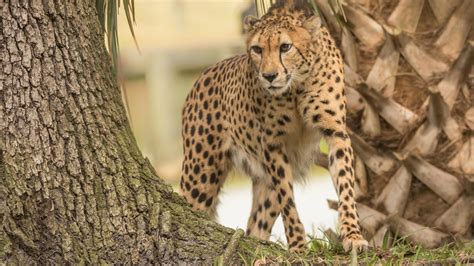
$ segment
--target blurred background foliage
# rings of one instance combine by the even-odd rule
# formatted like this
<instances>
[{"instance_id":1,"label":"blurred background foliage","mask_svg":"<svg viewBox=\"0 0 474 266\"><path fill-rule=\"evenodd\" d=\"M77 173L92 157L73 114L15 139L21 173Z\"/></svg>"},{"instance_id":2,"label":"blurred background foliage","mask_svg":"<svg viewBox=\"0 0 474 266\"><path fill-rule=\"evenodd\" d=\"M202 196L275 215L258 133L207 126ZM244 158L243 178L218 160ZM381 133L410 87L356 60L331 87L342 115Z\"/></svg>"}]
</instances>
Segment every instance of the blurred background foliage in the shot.
<instances>
[{"instance_id":1,"label":"blurred background foliage","mask_svg":"<svg viewBox=\"0 0 474 266\"><path fill-rule=\"evenodd\" d=\"M129 32L129 21L127 16L119 16L117 22L119 34L121 73L125 79L125 88L135 135L143 153L150 159L162 178L173 182L179 178L182 148L181 143L180 123L181 109L185 96L195 80L203 69L222 59L243 51L243 41L241 31L241 13L248 5L248 1L239 0L225 1L162 0L158 1L148 0L136 0L134 7L136 24L134 28L135 34L140 50L136 48L134 37Z\"/></svg>"}]
</instances>

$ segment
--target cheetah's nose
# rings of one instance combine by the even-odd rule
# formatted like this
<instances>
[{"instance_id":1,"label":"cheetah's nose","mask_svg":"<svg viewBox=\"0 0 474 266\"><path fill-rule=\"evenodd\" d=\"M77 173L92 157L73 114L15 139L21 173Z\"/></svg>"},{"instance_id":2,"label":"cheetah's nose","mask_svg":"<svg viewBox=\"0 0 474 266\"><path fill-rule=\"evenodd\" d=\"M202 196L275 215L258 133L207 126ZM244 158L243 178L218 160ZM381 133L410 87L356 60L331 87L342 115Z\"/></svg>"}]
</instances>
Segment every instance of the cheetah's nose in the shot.
<instances>
[{"instance_id":1,"label":"cheetah's nose","mask_svg":"<svg viewBox=\"0 0 474 266\"><path fill-rule=\"evenodd\" d=\"M271 83L278 75L278 73L276 72L272 73L263 73L262 76Z\"/></svg>"}]
</instances>

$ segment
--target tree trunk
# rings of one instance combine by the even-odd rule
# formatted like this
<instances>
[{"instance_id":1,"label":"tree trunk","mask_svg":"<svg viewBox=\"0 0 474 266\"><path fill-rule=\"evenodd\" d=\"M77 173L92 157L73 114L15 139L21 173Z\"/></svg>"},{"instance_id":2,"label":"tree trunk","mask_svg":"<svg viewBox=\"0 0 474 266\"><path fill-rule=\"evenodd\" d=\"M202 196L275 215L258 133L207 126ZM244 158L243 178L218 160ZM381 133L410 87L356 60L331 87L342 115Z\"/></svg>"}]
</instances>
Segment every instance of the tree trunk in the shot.
<instances>
[{"instance_id":1,"label":"tree trunk","mask_svg":"<svg viewBox=\"0 0 474 266\"><path fill-rule=\"evenodd\" d=\"M209 263L226 251L232 261L240 258L236 253L248 254L248 250L259 242L245 238L228 247L229 239L239 240L240 232L225 228L209 220L205 214L191 210L183 200L158 178L148 160L143 158L133 137L122 103L119 89L112 71L94 1L33 0L29 1L14 0L2 4L0 47L2 61L0 74L0 263L26 264L79 263L158 263L196 262Z\"/></svg>"}]
</instances>

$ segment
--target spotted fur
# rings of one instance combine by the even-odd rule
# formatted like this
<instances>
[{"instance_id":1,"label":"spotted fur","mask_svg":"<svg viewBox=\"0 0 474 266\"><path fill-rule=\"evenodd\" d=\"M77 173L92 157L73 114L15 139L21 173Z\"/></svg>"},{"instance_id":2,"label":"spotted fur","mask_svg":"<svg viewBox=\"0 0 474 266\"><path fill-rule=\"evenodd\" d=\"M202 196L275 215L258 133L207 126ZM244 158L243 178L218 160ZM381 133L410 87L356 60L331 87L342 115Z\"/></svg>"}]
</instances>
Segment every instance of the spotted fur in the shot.
<instances>
[{"instance_id":1,"label":"spotted fur","mask_svg":"<svg viewBox=\"0 0 474 266\"><path fill-rule=\"evenodd\" d=\"M329 145L329 171L335 182L339 199L340 232L345 250L364 247L368 244L361 235L354 197L354 183L353 152L350 139L346 130L346 108L344 88L343 62L339 51L327 30L320 25L320 20L305 9L301 9L296 6L276 5L262 19L246 18L245 23L248 31L247 44L247 53L224 60L207 69L195 83L186 100L183 110L183 125L184 159L182 167L181 193L194 208L207 211L210 215L215 215L218 194L230 170L237 167L250 176L253 182L253 202L246 233L267 240L276 219L281 213L290 250L298 251L305 247L305 231L295 206L293 191L293 182L304 176L319 150L320 137L324 137Z\"/></svg>"}]
</instances>

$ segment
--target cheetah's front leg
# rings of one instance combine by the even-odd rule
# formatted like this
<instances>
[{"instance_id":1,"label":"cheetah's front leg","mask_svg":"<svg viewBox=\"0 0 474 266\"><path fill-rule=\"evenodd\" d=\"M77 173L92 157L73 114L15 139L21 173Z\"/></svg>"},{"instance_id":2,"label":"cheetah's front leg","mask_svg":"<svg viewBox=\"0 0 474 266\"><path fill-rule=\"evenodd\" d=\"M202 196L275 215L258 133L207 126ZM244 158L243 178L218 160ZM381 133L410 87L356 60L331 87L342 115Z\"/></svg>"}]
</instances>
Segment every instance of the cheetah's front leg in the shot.
<instances>
[{"instance_id":1,"label":"cheetah's front leg","mask_svg":"<svg viewBox=\"0 0 474 266\"><path fill-rule=\"evenodd\" d=\"M355 173L353 167L354 164L353 153L350 140L344 128L336 128L333 133L331 129L326 129L325 138L329 147L329 171L334 180L339 200L338 210L339 218L340 233L343 238L343 246L346 251L353 249L364 249L368 244L361 234L359 220L354 197L354 187ZM340 136L335 136L336 133Z\"/></svg>"},{"instance_id":2,"label":"cheetah's front leg","mask_svg":"<svg viewBox=\"0 0 474 266\"><path fill-rule=\"evenodd\" d=\"M264 152L264 165L269 178L267 184L254 184L266 191L259 191L260 195L254 195L254 205L258 208L253 208L249 223L248 232L252 235L268 237L272 227L279 213L281 213L285 230L286 237L290 251L299 251L304 249L306 242L304 228L296 209L293 192L293 177L291 167L283 145L274 143L265 145ZM255 222L252 221L253 217L255 217Z\"/></svg>"},{"instance_id":3,"label":"cheetah's front leg","mask_svg":"<svg viewBox=\"0 0 474 266\"><path fill-rule=\"evenodd\" d=\"M338 209L339 217L340 234L343 240L343 246L346 251L353 249L364 249L368 244L361 234L358 215L354 197L354 187L355 173L353 167L353 152L350 139L347 133L345 124L346 116L344 89L344 83L342 78L342 69L331 72L323 78L317 76L307 82L307 88L298 95L298 108L307 126L315 128L321 131L329 146L329 171L335 183L339 201Z\"/></svg>"}]
</instances>

